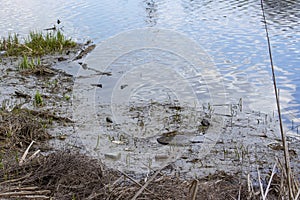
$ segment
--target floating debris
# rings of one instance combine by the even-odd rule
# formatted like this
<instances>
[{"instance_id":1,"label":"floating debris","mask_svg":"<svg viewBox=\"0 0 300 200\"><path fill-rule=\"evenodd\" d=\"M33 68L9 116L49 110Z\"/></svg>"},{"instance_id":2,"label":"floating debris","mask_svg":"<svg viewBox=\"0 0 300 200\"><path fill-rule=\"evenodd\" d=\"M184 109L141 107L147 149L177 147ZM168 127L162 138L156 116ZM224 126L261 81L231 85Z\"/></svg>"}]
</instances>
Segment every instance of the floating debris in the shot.
<instances>
[{"instance_id":1,"label":"floating debris","mask_svg":"<svg viewBox=\"0 0 300 200\"><path fill-rule=\"evenodd\" d=\"M121 90L127 87L128 85L126 83L125 85L121 85L120 88Z\"/></svg>"},{"instance_id":2,"label":"floating debris","mask_svg":"<svg viewBox=\"0 0 300 200\"><path fill-rule=\"evenodd\" d=\"M73 61L81 59L89 53L93 51L95 49L96 45L95 44L88 46L88 47L80 52L79 55L76 56L73 60Z\"/></svg>"},{"instance_id":3,"label":"floating debris","mask_svg":"<svg viewBox=\"0 0 300 200\"><path fill-rule=\"evenodd\" d=\"M97 87L102 88L102 84L91 84L91 86L93 86Z\"/></svg>"}]
</instances>

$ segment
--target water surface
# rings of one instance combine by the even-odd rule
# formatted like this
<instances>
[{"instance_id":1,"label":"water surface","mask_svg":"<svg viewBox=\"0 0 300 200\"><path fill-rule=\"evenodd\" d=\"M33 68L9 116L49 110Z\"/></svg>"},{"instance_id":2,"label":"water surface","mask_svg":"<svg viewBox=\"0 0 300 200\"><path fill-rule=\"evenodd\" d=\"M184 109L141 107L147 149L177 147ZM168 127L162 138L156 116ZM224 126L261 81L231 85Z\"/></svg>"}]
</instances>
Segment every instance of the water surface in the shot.
<instances>
[{"instance_id":1,"label":"water surface","mask_svg":"<svg viewBox=\"0 0 300 200\"><path fill-rule=\"evenodd\" d=\"M168 29L180 32L197 42L212 58L218 71L222 76L226 93L226 103L236 103L242 97L246 109L255 110L260 110L267 113L271 113L276 110L269 59L260 3L258 0L243 1L175 0L146 0L142 1L134 0L105 0L99 1L51 0L46 3L29 0L20 1L14 0L7 1L1 0L0 25L0 36L6 36L10 33L17 33L25 37L30 30L40 30L53 26L57 19L61 19L63 28L65 34L80 42L91 39L96 43L103 41L119 33L137 28L151 27ZM280 95L281 105L286 122L289 127L292 121L300 124L300 80L299 76L300 54L300 0L283 1L267 0L264 4L268 25Z\"/></svg>"}]
</instances>

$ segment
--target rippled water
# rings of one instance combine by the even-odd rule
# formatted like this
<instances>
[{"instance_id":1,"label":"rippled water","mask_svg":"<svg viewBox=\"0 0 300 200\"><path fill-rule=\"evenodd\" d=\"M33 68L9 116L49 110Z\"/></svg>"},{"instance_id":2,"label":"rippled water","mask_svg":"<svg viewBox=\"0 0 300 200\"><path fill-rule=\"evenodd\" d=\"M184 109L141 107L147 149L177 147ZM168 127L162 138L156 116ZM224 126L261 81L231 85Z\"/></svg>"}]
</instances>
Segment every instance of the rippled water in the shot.
<instances>
[{"instance_id":1,"label":"rippled water","mask_svg":"<svg viewBox=\"0 0 300 200\"><path fill-rule=\"evenodd\" d=\"M226 103L235 103L242 97L245 108L271 113L276 110L272 82L265 32L259 0L238 1L180 0L146 0L142 1L134 0L103 0L99 1L67 0L52 0L45 2L26 0L22 1L12 0L8 1L0 0L1 7L0 18L0 35L5 37L9 33L17 33L24 36L31 30L39 30L53 26L57 19L61 19L64 33L78 41L84 41L91 38L96 44L124 31L146 27L164 28L180 32L193 39L212 57L218 71L222 75L226 93ZM300 63L300 0L283 1L265 0L264 4L272 48L283 112L288 126L292 121L300 123L300 73L299 69Z\"/></svg>"}]
</instances>

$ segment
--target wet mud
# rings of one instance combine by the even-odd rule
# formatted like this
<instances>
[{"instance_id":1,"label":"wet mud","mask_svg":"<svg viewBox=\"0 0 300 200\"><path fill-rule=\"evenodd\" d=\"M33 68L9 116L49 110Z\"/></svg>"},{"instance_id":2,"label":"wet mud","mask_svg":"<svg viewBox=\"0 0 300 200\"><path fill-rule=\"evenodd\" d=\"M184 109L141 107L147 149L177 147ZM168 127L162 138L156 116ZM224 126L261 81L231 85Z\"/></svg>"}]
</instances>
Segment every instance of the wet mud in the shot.
<instances>
[{"instance_id":1,"label":"wet mud","mask_svg":"<svg viewBox=\"0 0 300 200\"><path fill-rule=\"evenodd\" d=\"M98 134L78 131L84 122L73 118L73 103L77 97L72 94L75 79L85 77L76 77L77 68L87 69L87 76L105 76L108 81L112 73L95 71L84 64L84 58L95 47L80 45L67 53L41 57L41 67L34 69L19 69L20 57L1 57L0 70L1 83L0 87L1 117L0 140L2 155L1 189L0 198L18 198L32 195L38 199L54 197L58 199L85 199L129 199L135 196L151 199L178 199L189 198L196 195L198 199L223 199L240 194L244 197L252 195L252 199L258 199L259 195L247 191L247 180L249 176L255 190L259 187L257 175L258 169L263 177L268 177L273 165L283 163L283 151L277 118L273 113L262 113L258 111L242 110L242 102L222 105L203 104L201 108L182 106L174 102L145 102L141 104L128 106L120 105L122 111L126 110L126 123L120 125L111 113L111 105L104 102L96 102L97 126L90 129L98 129ZM300 162L299 135L290 133L287 137L293 174L299 174ZM32 141L36 141L28 154L33 155L35 150L41 150L40 156L21 166L12 157L15 151L19 158ZM100 91L106 86L97 82L89 87ZM41 105L36 104L37 91L43 100ZM33 192L25 187L36 187ZM218 112L221 106L223 112ZM218 194L211 195L216 190ZM13 191L11 187L18 188Z\"/></svg>"}]
</instances>

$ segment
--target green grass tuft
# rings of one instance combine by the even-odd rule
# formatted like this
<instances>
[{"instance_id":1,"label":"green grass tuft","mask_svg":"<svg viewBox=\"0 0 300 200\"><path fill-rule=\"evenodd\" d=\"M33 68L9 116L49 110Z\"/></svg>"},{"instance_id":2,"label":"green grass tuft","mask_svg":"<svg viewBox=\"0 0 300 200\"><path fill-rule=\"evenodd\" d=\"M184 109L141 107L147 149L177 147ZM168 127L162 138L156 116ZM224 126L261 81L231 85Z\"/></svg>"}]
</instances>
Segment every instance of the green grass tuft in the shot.
<instances>
[{"instance_id":1,"label":"green grass tuft","mask_svg":"<svg viewBox=\"0 0 300 200\"><path fill-rule=\"evenodd\" d=\"M29 37L25 38L23 43L21 43L19 38L16 33L12 36L10 35L6 38L0 39L0 51L5 51L6 56L17 56L21 55L32 56L40 56L57 52L61 53L65 50L76 46L76 43L70 39L68 39L59 31L49 33L48 31L46 34L35 32L30 32Z\"/></svg>"},{"instance_id":2,"label":"green grass tuft","mask_svg":"<svg viewBox=\"0 0 300 200\"><path fill-rule=\"evenodd\" d=\"M25 55L24 55L22 60L20 64L19 65L19 69L27 69L31 68L29 64L28 57Z\"/></svg>"},{"instance_id":3,"label":"green grass tuft","mask_svg":"<svg viewBox=\"0 0 300 200\"><path fill-rule=\"evenodd\" d=\"M44 105L43 99L40 93L38 92L40 91L37 91L34 97L34 104L36 107L40 107Z\"/></svg>"},{"instance_id":4,"label":"green grass tuft","mask_svg":"<svg viewBox=\"0 0 300 200\"><path fill-rule=\"evenodd\" d=\"M41 62L39 56L35 61L32 57L30 61L26 55L24 55L22 60L19 65L19 69L22 70L30 69L32 70L36 68L36 67L41 65Z\"/></svg>"}]
</instances>

